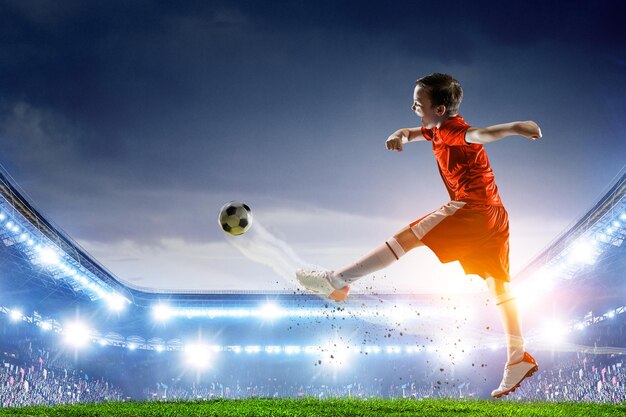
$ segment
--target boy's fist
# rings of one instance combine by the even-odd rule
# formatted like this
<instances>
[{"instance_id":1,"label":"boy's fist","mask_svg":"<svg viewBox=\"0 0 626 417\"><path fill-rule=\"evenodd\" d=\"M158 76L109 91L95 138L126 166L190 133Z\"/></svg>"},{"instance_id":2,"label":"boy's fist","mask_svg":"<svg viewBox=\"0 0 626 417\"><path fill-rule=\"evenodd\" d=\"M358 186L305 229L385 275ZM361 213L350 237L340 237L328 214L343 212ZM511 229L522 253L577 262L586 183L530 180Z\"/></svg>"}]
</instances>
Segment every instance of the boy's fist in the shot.
<instances>
[{"instance_id":1,"label":"boy's fist","mask_svg":"<svg viewBox=\"0 0 626 417\"><path fill-rule=\"evenodd\" d=\"M403 150L403 139L401 136L393 135L387 139L386 144L386 148L389 150L394 150L399 152Z\"/></svg>"},{"instance_id":2,"label":"boy's fist","mask_svg":"<svg viewBox=\"0 0 626 417\"><path fill-rule=\"evenodd\" d=\"M517 127L518 134L527 138L534 140L538 139L542 137L541 128L533 121L526 121L522 122L518 122Z\"/></svg>"}]
</instances>

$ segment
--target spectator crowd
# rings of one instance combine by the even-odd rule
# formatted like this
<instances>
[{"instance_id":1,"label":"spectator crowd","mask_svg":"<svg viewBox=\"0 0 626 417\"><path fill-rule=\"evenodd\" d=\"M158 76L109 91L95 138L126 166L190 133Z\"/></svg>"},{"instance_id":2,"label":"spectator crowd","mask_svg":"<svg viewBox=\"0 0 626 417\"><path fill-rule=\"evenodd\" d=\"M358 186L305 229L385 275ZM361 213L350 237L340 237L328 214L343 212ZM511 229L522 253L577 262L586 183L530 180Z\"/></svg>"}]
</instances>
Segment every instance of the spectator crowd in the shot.
<instances>
[{"instance_id":1,"label":"spectator crowd","mask_svg":"<svg viewBox=\"0 0 626 417\"><path fill-rule=\"evenodd\" d=\"M87 374L79 370L69 367L63 359L50 360L50 352L43 349L33 349L32 342L24 342L16 349L3 346L3 357L0 366L0 408L21 406L70 404L98 402L124 399L122 391L103 379L92 378Z\"/></svg>"}]
</instances>

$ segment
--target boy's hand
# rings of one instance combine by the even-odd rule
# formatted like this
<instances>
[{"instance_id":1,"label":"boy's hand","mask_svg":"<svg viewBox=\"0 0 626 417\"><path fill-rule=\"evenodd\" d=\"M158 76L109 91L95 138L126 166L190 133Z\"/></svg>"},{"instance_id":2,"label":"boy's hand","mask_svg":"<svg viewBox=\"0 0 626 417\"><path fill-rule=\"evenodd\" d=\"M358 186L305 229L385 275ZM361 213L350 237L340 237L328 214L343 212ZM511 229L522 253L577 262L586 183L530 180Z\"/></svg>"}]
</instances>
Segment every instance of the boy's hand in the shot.
<instances>
[{"instance_id":1,"label":"boy's hand","mask_svg":"<svg viewBox=\"0 0 626 417\"><path fill-rule=\"evenodd\" d=\"M542 137L541 128L533 121L526 121L522 122L517 122L515 129L516 133L529 139L534 140L538 139Z\"/></svg>"},{"instance_id":2,"label":"boy's hand","mask_svg":"<svg viewBox=\"0 0 626 417\"><path fill-rule=\"evenodd\" d=\"M400 152L403 150L403 137L396 134L393 134L387 139L386 144L386 148L389 150L394 150Z\"/></svg>"}]
</instances>

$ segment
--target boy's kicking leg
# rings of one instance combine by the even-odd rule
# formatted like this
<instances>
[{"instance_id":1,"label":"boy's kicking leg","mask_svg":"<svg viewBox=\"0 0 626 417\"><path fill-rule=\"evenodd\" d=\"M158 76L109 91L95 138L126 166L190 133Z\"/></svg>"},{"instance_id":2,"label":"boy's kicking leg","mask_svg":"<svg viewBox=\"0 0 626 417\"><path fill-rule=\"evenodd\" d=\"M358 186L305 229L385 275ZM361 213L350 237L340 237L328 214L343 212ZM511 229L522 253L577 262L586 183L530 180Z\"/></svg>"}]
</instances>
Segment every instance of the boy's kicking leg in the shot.
<instances>
[{"instance_id":1,"label":"boy's kicking leg","mask_svg":"<svg viewBox=\"0 0 626 417\"><path fill-rule=\"evenodd\" d=\"M530 376L539 369L533 357L524 350L524 343L518 309L516 301L509 288L509 283L503 280L489 277L486 282L492 295L495 297L496 302L502 321L506 337L507 347L507 362L505 366L504 375L500 386L491 393L493 397L498 398L511 392L515 391L523 379Z\"/></svg>"},{"instance_id":2,"label":"boy's kicking leg","mask_svg":"<svg viewBox=\"0 0 626 417\"><path fill-rule=\"evenodd\" d=\"M362 277L387 267L397 261L407 252L412 249L423 245L411 229L407 226L387 241L354 263L335 271L301 270L296 271L296 276L299 282L308 289L325 294L335 301L342 301L347 298L350 288L350 284Z\"/></svg>"}]
</instances>

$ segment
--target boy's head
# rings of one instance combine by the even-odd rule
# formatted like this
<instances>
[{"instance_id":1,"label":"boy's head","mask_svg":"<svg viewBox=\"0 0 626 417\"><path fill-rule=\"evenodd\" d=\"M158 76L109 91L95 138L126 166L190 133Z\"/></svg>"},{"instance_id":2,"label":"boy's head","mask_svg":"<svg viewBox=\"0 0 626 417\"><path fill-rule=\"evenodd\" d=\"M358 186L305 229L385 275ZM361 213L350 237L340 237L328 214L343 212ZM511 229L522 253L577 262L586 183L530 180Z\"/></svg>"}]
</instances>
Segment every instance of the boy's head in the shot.
<instances>
[{"instance_id":1,"label":"boy's head","mask_svg":"<svg viewBox=\"0 0 626 417\"><path fill-rule=\"evenodd\" d=\"M459 82L450 75L440 73L439 72L417 79L414 94L414 102L412 109L423 119L423 124L427 127L433 127L447 118L457 115L462 99L463 93Z\"/></svg>"}]
</instances>

